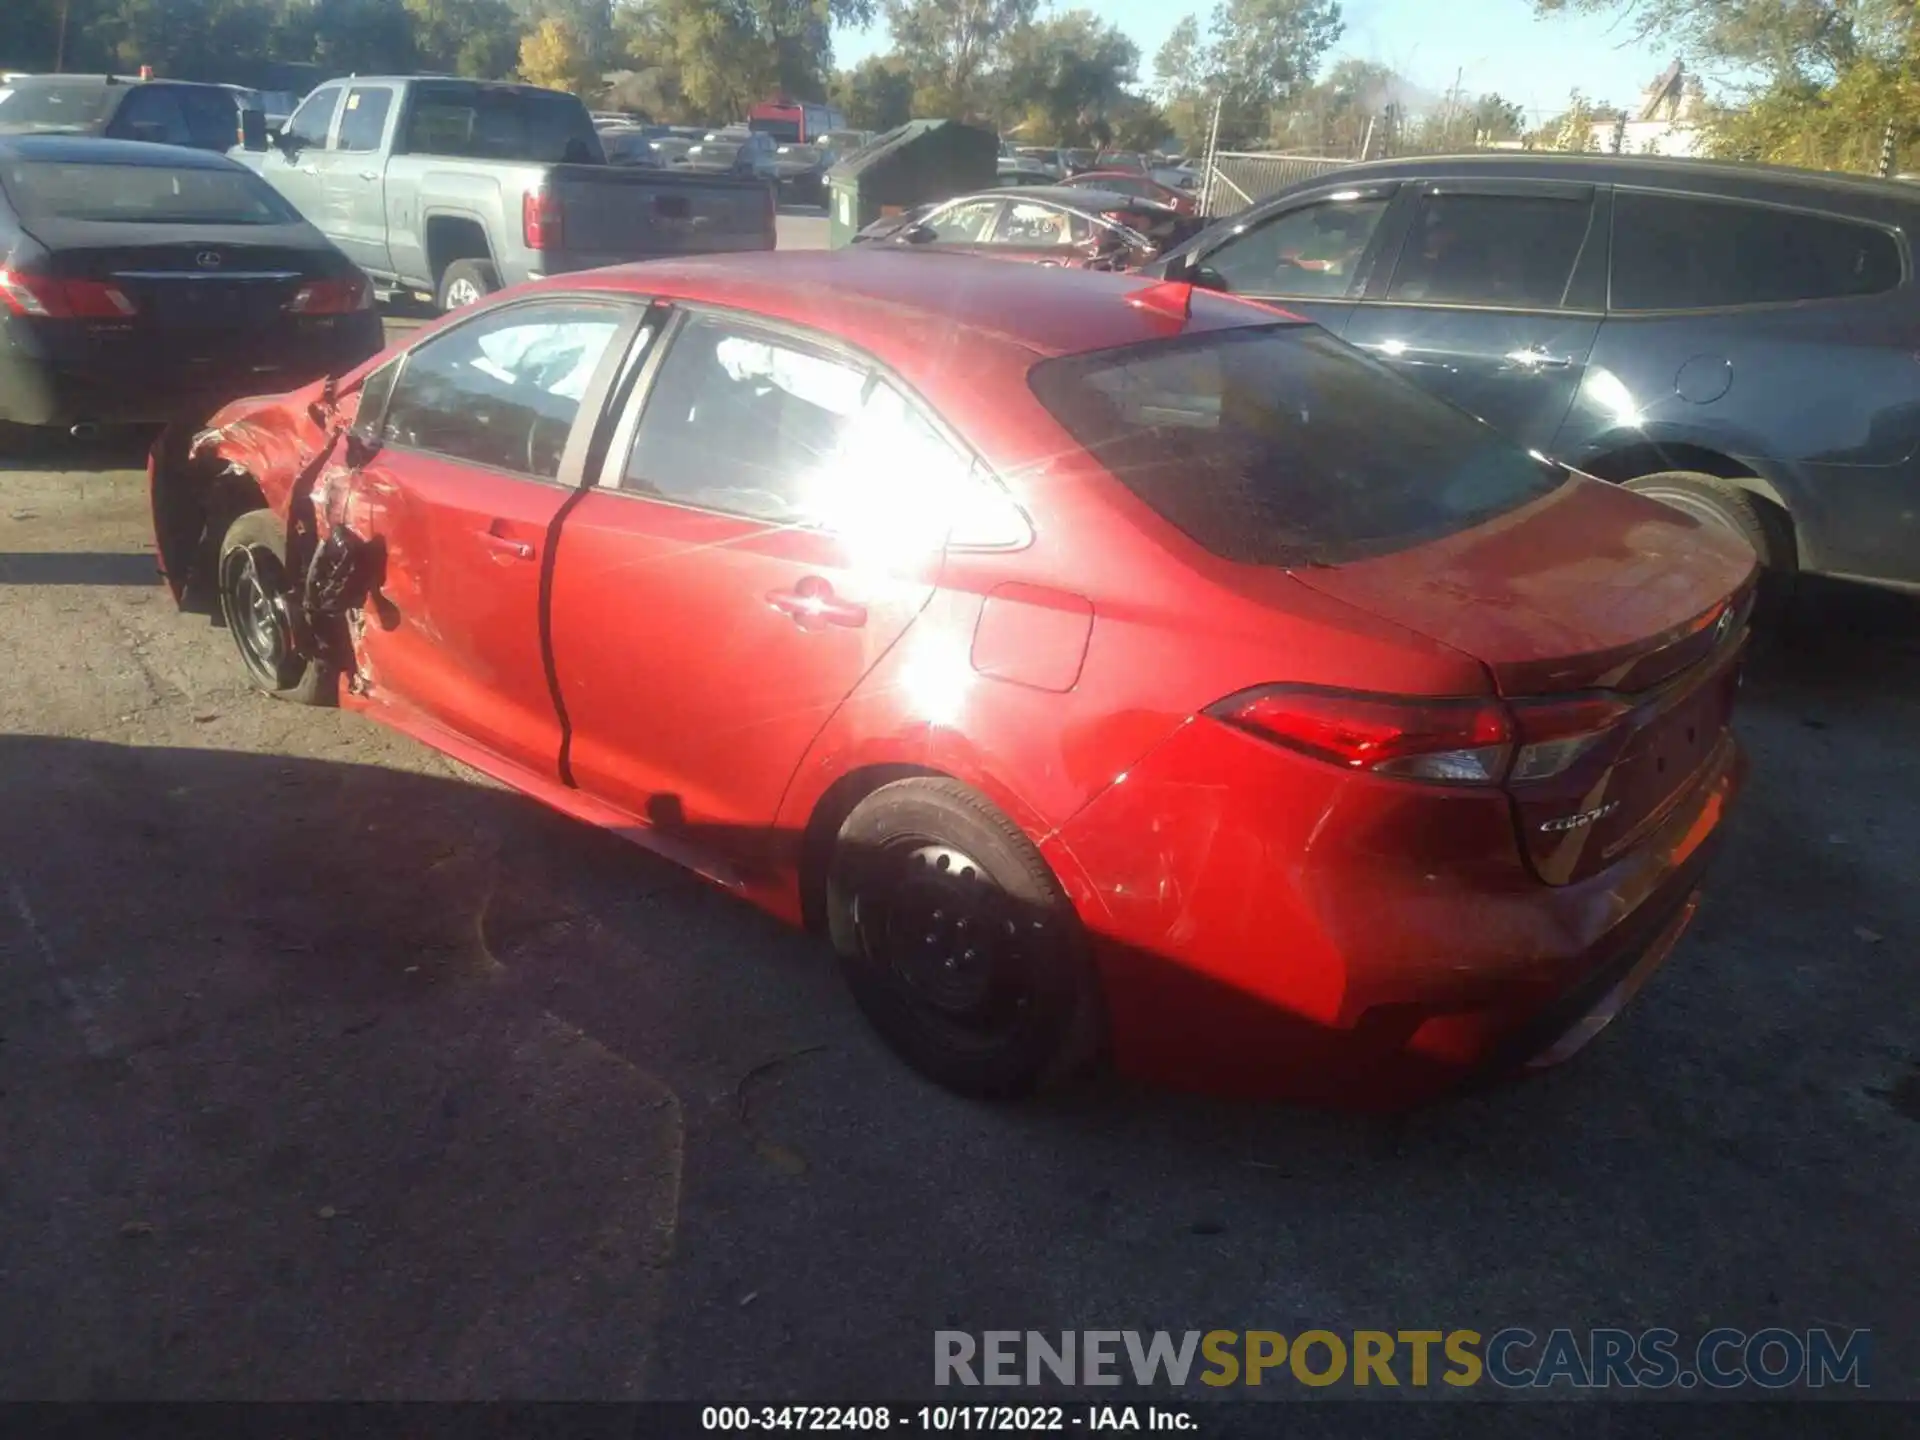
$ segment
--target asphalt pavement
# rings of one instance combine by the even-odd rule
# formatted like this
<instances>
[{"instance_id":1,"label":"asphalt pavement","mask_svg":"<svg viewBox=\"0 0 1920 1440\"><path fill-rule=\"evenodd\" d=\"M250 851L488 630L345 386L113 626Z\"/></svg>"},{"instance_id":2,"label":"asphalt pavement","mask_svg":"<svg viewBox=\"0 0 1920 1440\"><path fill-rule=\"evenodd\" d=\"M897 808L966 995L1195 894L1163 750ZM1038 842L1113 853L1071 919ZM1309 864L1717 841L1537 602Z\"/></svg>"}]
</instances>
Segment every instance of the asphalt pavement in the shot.
<instances>
[{"instance_id":1,"label":"asphalt pavement","mask_svg":"<svg viewBox=\"0 0 1920 1440\"><path fill-rule=\"evenodd\" d=\"M1694 932L1626 1015L1575 1063L1523 1085L1380 1121L1182 1096L1106 1079L1022 1108L982 1108L934 1090L895 1063L858 1019L821 947L611 838L553 815L356 716L274 704L247 691L224 631L175 613L155 578L138 448L9 439L0 460L0 1303L0 1398L669 1397L758 1401L926 1395L936 1329L1305 1328L1870 1327L1877 1394L1918 1398L1920 1198L1920 623L1908 602L1823 591L1754 668L1740 716L1755 773Z\"/></svg>"}]
</instances>

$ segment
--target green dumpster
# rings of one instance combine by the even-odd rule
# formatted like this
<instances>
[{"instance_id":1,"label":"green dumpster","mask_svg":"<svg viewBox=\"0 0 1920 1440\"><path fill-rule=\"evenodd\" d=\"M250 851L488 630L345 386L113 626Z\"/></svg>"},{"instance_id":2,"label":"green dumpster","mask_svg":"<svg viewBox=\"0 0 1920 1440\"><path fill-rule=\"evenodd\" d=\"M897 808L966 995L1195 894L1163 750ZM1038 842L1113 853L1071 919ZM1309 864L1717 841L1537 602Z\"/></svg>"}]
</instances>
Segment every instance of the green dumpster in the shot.
<instances>
[{"instance_id":1,"label":"green dumpster","mask_svg":"<svg viewBox=\"0 0 1920 1440\"><path fill-rule=\"evenodd\" d=\"M999 140L992 131L952 120L917 120L887 132L836 164L828 174L830 214L829 244L833 248L845 247L860 230L885 216L968 191L990 187L997 174Z\"/></svg>"}]
</instances>

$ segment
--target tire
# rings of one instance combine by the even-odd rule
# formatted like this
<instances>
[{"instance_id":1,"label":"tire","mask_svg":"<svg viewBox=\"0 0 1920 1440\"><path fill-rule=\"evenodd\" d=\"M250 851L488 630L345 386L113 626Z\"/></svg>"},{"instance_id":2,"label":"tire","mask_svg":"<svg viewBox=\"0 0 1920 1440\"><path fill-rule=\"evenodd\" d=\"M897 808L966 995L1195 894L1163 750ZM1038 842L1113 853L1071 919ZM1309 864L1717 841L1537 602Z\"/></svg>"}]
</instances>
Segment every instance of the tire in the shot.
<instances>
[{"instance_id":1,"label":"tire","mask_svg":"<svg viewBox=\"0 0 1920 1440\"><path fill-rule=\"evenodd\" d=\"M322 663L299 656L294 647L290 614L291 601L284 525L270 510L257 509L238 516L227 529L220 544L216 581L220 614L234 642L243 669L253 687L272 697L306 705L330 705L337 697L337 677Z\"/></svg>"},{"instance_id":2,"label":"tire","mask_svg":"<svg viewBox=\"0 0 1920 1440\"><path fill-rule=\"evenodd\" d=\"M1077 917L1042 856L1019 829L969 788L947 779L911 778L882 786L853 809L839 831L827 876L827 926L855 1001L888 1044L917 1071L952 1091L976 1099L1013 1100L1081 1068L1097 1049L1099 999Z\"/></svg>"},{"instance_id":3,"label":"tire","mask_svg":"<svg viewBox=\"0 0 1920 1440\"><path fill-rule=\"evenodd\" d=\"M436 295L436 308L443 313L466 307L502 288L498 270L490 260L465 259L450 264L441 276Z\"/></svg>"},{"instance_id":4,"label":"tire","mask_svg":"<svg viewBox=\"0 0 1920 1440\"><path fill-rule=\"evenodd\" d=\"M1622 487L1663 502L1746 541L1758 558L1763 569L1755 620L1771 626L1790 602L1797 573L1797 554L1789 517L1730 481L1704 473L1675 471L1646 475L1626 481Z\"/></svg>"}]
</instances>

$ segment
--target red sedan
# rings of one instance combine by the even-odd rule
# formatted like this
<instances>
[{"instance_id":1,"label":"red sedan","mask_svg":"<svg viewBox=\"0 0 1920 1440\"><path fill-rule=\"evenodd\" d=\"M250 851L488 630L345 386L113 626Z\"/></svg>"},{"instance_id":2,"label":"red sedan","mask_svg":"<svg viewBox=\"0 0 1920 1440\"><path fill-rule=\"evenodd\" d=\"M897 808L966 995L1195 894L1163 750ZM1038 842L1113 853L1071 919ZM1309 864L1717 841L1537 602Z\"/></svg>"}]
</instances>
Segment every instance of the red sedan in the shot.
<instances>
[{"instance_id":1,"label":"red sedan","mask_svg":"<svg viewBox=\"0 0 1920 1440\"><path fill-rule=\"evenodd\" d=\"M1076 175L1060 183L1069 188L1090 188L1109 193L1121 194L1157 202L1171 207L1181 216L1193 216L1199 213L1198 198L1192 194L1161 183L1144 174L1121 170L1095 170Z\"/></svg>"},{"instance_id":2,"label":"red sedan","mask_svg":"<svg viewBox=\"0 0 1920 1440\"><path fill-rule=\"evenodd\" d=\"M1529 455L1311 325L1228 296L1100 274L856 250L665 262L549 279L445 318L336 383L229 405L198 438L159 444L151 476L163 567L182 597L217 600L252 683L276 696L354 706L577 818L615 831L832 940L860 1006L907 1061L957 1091L1006 1097L1096 1053L1178 1083L1252 1083L1335 1100L1400 1100L1470 1072L1510 1073L1569 1054L1630 995L1681 934L1743 766L1729 724L1752 591L1751 551L1686 515Z\"/></svg>"}]
</instances>

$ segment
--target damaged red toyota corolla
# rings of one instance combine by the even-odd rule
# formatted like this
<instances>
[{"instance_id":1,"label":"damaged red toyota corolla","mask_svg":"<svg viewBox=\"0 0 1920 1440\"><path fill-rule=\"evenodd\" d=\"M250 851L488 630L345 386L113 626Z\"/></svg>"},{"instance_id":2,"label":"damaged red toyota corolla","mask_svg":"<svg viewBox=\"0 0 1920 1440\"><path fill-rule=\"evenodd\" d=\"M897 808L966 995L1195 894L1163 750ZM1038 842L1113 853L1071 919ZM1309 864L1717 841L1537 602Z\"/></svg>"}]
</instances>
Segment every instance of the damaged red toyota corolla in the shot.
<instances>
[{"instance_id":1,"label":"damaged red toyota corolla","mask_svg":"<svg viewBox=\"0 0 1920 1440\"><path fill-rule=\"evenodd\" d=\"M1531 457L1313 327L1233 299L1116 277L859 252L666 262L545 281L443 321L331 387L230 405L198 439L157 449L153 489L165 569L186 600L218 603L255 685L305 701L333 695L583 820L610 828L831 939L862 1008L908 1062L956 1090L1004 1097L1096 1054L1167 1081L1379 1104L1565 1057L1615 1012L1683 931L1743 763L1728 725L1754 580L1752 554L1685 515Z\"/></svg>"}]
</instances>

